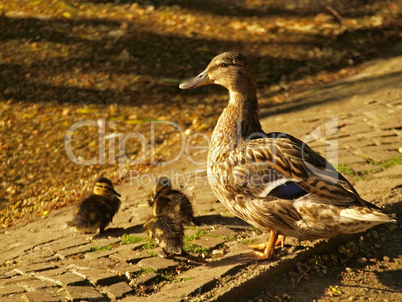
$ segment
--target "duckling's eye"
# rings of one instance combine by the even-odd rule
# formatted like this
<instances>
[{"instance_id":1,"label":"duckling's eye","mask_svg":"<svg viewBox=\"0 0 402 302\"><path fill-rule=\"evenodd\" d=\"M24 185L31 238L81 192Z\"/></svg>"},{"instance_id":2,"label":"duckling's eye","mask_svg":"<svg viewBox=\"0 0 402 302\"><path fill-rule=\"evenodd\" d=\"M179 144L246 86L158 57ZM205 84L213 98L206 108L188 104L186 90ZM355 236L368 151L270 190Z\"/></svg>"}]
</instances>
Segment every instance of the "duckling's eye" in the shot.
<instances>
[{"instance_id":1,"label":"duckling's eye","mask_svg":"<svg viewBox=\"0 0 402 302\"><path fill-rule=\"evenodd\" d=\"M228 65L222 62L221 63L220 62L218 66L221 67L227 67Z\"/></svg>"}]
</instances>

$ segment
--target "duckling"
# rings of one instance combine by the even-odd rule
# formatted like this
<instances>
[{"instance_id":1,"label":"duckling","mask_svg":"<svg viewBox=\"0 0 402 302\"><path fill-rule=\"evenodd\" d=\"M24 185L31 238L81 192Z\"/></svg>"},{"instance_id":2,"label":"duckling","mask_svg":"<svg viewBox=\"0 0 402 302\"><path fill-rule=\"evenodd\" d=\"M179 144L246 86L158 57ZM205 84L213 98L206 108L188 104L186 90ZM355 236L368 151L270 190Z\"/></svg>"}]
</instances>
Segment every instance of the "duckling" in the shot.
<instances>
[{"instance_id":1,"label":"duckling","mask_svg":"<svg viewBox=\"0 0 402 302\"><path fill-rule=\"evenodd\" d=\"M166 256L170 257L175 254L181 254L183 250L183 246L184 230L182 222L172 213L163 213L156 216L151 217L144 225L144 230L148 233L149 237L155 241L163 250ZM155 204L159 204L158 200Z\"/></svg>"},{"instance_id":2,"label":"duckling","mask_svg":"<svg viewBox=\"0 0 402 302\"><path fill-rule=\"evenodd\" d=\"M252 68L244 56L236 52L226 52L214 57L205 70L198 75L181 83L179 87L183 89L190 89L209 84L217 84L229 89L229 103L222 113L212 134L207 161L207 172L210 185L218 199L237 216L251 224L271 234L269 241L261 245L252 246L252 248L263 249L263 252L256 251L248 256L261 260L274 258L278 235L290 236L303 240L310 240L332 237L341 234L349 234L363 232L376 225L395 221L381 211L378 207L362 199L350 183L325 159L300 140L288 134L279 132L266 133L262 130L258 106L256 79Z\"/></svg>"},{"instance_id":3,"label":"duckling","mask_svg":"<svg viewBox=\"0 0 402 302\"><path fill-rule=\"evenodd\" d=\"M168 213L170 212L174 213L177 218L179 218L184 225L189 225L193 224L193 209L191 204L189 200L185 194L177 190L172 190L171 182L169 178L165 176L161 176L157 178L155 186L153 190L153 195L149 203L153 208L153 212L154 216L164 213ZM156 207L155 204L158 199L162 200Z\"/></svg>"},{"instance_id":4,"label":"duckling","mask_svg":"<svg viewBox=\"0 0 402 302\"><path fill-rule=\"evenodd\" d=\"M121 195L115 191L112 182L108 179L104 177L100 177L95 180L93 188L93 194L82 200L76 210L73 220L68 223L69 226L73 227L77 230L87 233L96 233L99 228L99 233L103 233L106 227L112 220L114 216L120 207L121 203L119 198Z\"/></svg>"}]
</instances>

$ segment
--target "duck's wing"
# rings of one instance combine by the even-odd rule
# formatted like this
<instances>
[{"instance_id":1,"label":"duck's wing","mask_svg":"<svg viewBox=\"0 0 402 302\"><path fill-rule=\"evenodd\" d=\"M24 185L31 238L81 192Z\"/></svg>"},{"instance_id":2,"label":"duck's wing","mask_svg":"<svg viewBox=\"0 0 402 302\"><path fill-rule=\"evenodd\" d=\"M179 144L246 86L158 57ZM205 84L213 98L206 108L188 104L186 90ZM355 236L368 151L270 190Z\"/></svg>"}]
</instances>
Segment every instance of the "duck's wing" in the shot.
<instances>
[{"instance_id":1,"label":"duck's wing","mask_svg":"<svg viewBox=\"0 0 402 302\"><path fill-rule=\"evenodd\" d=\"M252 191L256 197L261 198L268 197L269 195L286 199L294 199L309 193L322 203L329 203L342 206L359 205L363 205L367 206L367 202L360 198L358 194L349 182L340 174L336 170L327 160L315 152L306 144L299 140L289 135L282 133L269 133L268 137L255 139L246 142L240 155L243 159L234 167L233 172L234 182L240 182L243 178L243 188L247 187L247 190ZM244 179L247 179L247 183L244 183ZM254 181L250 178L254 176Z\"/></svg>"}]
</instances>

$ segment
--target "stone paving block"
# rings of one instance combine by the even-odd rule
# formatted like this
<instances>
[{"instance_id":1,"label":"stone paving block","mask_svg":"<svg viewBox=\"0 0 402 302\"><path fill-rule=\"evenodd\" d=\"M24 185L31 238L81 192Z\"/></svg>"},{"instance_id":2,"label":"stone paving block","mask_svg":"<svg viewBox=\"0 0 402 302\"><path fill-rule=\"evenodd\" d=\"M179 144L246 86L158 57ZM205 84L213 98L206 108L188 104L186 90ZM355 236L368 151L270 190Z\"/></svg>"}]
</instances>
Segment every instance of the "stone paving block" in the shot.
<instances>
[{"instance_id":1,"label":"stone paving block","mask_svg":"<svg viewBox=\"0 0 402 302\"><path fill-rule=\"evenodd\" d=\"M130 283L130 285L136 285L145 284L154 280L158 277L157 273L153 272L146 274L137 277L133 279Z\"/></svg>"},{"instance_id":2,"label":"stone paving block","mask_svg":"<svg viewBox=\"0 0 402 302\"><path fill-rule=\"evenodd\" d=\"M226 258L239 256L242 255L253 252L254 251L253 249L249 249L246 244L242 244L235 241L232 241L225 244L229 247L229 254L228 252L225 256ZM247 258L243 258L245 259L240 259L243 261L247 260Z\"/></svg>"},{"instance_id":3,"label":"stone paving block","mask_svg":"<svg viewBox=\"0 0 402 302\"><path fill-rule=\"evenodd\" d=\"M232 237L237 235L237 232L234 231L224 226L225 227L220 227L210 232L210 234L223 237L228 237L226 238Z\"/></svg>"},{"instance_id":4,"label":"stone paving block","mask_svg":"<svg viewBox=\"0 0 402 302\"><path fill-rule=\"evenodd\" d=\"M340 140L338 143L338 146L341 147L356 148L360 148L368 146L374 146L375 144L374 139L363 139L361 140L356 140L344 141Z\"/></svg>"},{"instance_id":5,"label":"stone paving block","mask_svg":"<svg viewBox=\"0 0 402 302\"><path fill-rule=\"evenodd\" d=\"M348 156L347 156L339 158L339 164L343 164L358 163L365 163L366 161L367 160L360 157L354 155L350 155Z\"/></svg>"},{"instance_id":6,"label":"stone paving block","mask_svg":"<svg viewBox=\"0 0 402 302\"><path fill-rule=\"evenodd\" d=\"M91 248L92 244L87 244L85 245L61 250L57 252L57 256L58 254L62 259L80 254L84 254L90 252L91 252Z\"/></svg>"},{"instance_id":7,"label":"stone paving block","mask_svg":"<svg viewBox=\"0 0 402 302\"><path fill-rule=\"evenodd\" d=\"M402 166L400 165L396 165L396 166L386 169L385 170L374 174L375 177L398 177L402 176Z\"/></svg>"},{"instance_id":8,"label":"stone paving block","mask_svg":"<svg viewBox=\"0 0 402 302\"><path fill-rule=\"evenodd\" d=\"M54 263L38 263L40 264L35 264L27 266L19 267L15 270L24 274L30 274L28 273L38 272L55 269L56 268L58 268L58 265Z\"/></svg>"},{"instance_id":9,"label":"stone paving block","mask_svg":"<svg viewBox=\"0 0 402 302\"><path fill-rule=\"evenodd\" d=\"M178 265L178 263L172 260L160 257L150 257L152 258L147 258L140 261L138 264L139 267L149 267L153 269L158 272L161 271L170 270L174 268Z\"/></svg>"},{"instance_id":10,"label":"stone paving block","mask_svg":"<svg viewBox=\"0 0 402 302\"><path fill-rule=\"evenodd\" d=\"M380 138L385 137L393 136L397 135L398 131L398 130L393 129L391 130L378 130L370 132L365 133L361 133L357 134L357 137L368 139L380 137Z\"/></svg>"},{"instance_id":11,"label":"stone paving block","mask_svg":"<svg viewBox=\"0 0 402 302\"><path fill-rule=\"evenodd\" d=\"M7 287L0 288L0 296L4 296L21 293L25 292L25 289L22 287L18 285L11 285L9 286L5 286Z\"/></svg>"},{"instance_id":12,"label":"stone paving block","mask_svg":"<svg viewBox=\"0 0 402 302\"><path fill-rule=\"evenodd\" d=\"M197 229L185 229L184 231L184 235L187 236L192 236L196 234L197 233Z\"/></svg>"},{"instance_id":13,"label":"stone paving block","mask_svg":"<svg viewBox=\"0 0 402 302\"><path fill-rule=\"evenodd\" d=\"M54 269L50 270L42 271L35 274L35 276L40 277L54 276L63 274L63 273L67 272L68 269L65 267L61 267Z\"/></svg>"},{"instance_id":14,"label":"stone paving block","mask_svg":"<svg viewBox=\"0 0 402 302\"><path fill-rule=\"evenodd\" d=\"M81 270L74 270L73 273L83 277L87 279L92 283L98 285L104 285L102 286L113 284L111 283L117 282L121 280L121 277L116 274L109 271L105 269L98 267L100 268L93 268Z\"/></svg>"},{"instance_id":15,"label":"stone paving block","mask_svg":"<svg viewBox=\"0 0 402 302\"><path fill-rule=\"evenodd\" d=\"M240 261L237 259L230 260L226 259L205 265L197 267L182 273L179 277L180 279L185 281L168 284L164 286L163 290L153 295L152 298L155 301L179 301L183 300L183 297L190 296L191 294L199 292L203 287L207 287L218 279L225 275L232 270L244 266L247 262ZM129 297L121 301L137 301L135 298L131 299Z\"/></svg>"},{"instance_id":16,"label":"stone paving block","mask_svg":"<svg viewBox=\"0 0 402 302\"><path fill-rule=\"evenodd\" d=\"M3 271L2 274L2 278L8 278L13 277L21 274L19 273L12 267L9 267Z\"/></svg>"},{"instance_id":17,"label":"stone paving block","mask_svg":"<svg viewBox=\"0 0 402 302\"><path fill-rule=\"evenodd\" d=\"M382 121L378 123L378 128L383 129L381 130L396 129L402 129L402 122L400 121Z\"/></svg>"},{"instance_id":18,"label":"stone paving block","mask_svg":"<svg viewBox=\"0 0 402 302\"><path fill-rule=\"evenodd\" d=\"M133 288L129 286L126 282L121 282L105 287L105 289L104 289L107 295L113 300L122 298L127 295L133 292Z\"/></svg>"},{"instance_id":19,"label":"stone paving block","mask_svg":"<svg viewBox=\"0 0 402 302\"><path fill-rule=\"evenodd\" d=\"M194 205L193 206L194 212L195 212L197 216L199 216L209 214L212 212L213 212L213 208L212 208L210 203L200 204L199 203Z\"/></svg>"},{"instance_id":20,"label":"stone paving block","mask_svg":"<svg viewBox=\"0 0 402 302\"><path fill-rule=\"evenodd\" d=\"M32 280L29 280L19 284L21 285L21 286L29 288L29 290L45 289L48 288L57 287L58 285L58 284L49 280L43 280L36 279Z\"/></svg>"},{"instance_id":21,"label":"stone paving block","mask_svg":"<svg viewBox=\"0 0 402 302\"><path fill-rule=\"evenodd\" d=\"M88 269L93 267L95 268L107 266L111 264L113 264L117 262L112 260L108 258L102 258L87 260L89 259L77 258L78 259L69 258L67 259L62 261L62 263L68 270L72 270L76 269L77 270Z\"/></svg>"},{"instance_id":22,"label":"stone paving block","mask_svg":"<svg viewBox=\"0 0 402 302\"><path fill-rule=\"evenodd\" d=\"M55 252L62 250L79 246L84 245L89 243L89 240L83 237L79 237L77 238L63 238L62 240L58 240L47 245L45 246L48 248L49 248Z\"/></svg>"},{"instance_id":23,"label":"stone paving block","mask_svg":"<svg viewBox=\"0 0 402 302\"><path fill-rule=\"evenodd\" d=\"M32 259L32 263L35 264L43 263L48 262L57 261L59 260L59 256L58 255L54 255L52 256L45 257L41 257L34 259Z\"/></svg>"},{"instance_id":24,"label":"stone paving block","mask_svg":"<svg viewBox=\"0 0 402 302\"><path fill-rule=\"evenodd\" d=\"M115 237L111 237L113 238L105 238L93 240L92 243L94 246L98 246L100 247L108 245L113 245L121 242L121 238Z\"/></svg>"},{"instance_id":25,"label":"stone paving block","mask_svg":"<svg viewBox=\"0 0 402 302\"><path fill-rule=\"evenodd\" d=\"M117 263L113 265L108 265L107 268L121 275L125 276L130 275L127 277L132 278L132 276L140 272L141 272L141 268L137 265L129 263L117 262L119 263Z\"/></svg>"},{"instance_id":26,"label":"stone paving block","mask_svg":"<svg viewBox=\"0 0 402 302\"><path fill-rule=\"evenodd\" d=\"M393 136L381 137L377 137L372 139L373 142L378 145L383 144L381 145L388 144L392 144L397 145L401 142L402 138L395 135Z\"/></svg>"},{"instance_id":27,"label":"stone paving block","mask_svg":"<svg viewBox=\"0 0 402 302\"><path fill-rule=\"evenodd\" d=\"M0 278L0 287L1 287L5 284L10 282L11 278L12 277L7 277L3 278Z\"/></svg>"},{"instance_id":28,"label":"stone paving block","mask_svg":"<svg viewBox=\"0 0 402 302\"><path fill-rule=\"evenodd\" d=\"M23 298L28 302L57 302L61 300L58 297L51 293L43 291L34 291L32 292L27 292L23 294Z\"/></svg>"},{"instance_id":29,"label":"stone paving block","mask_svg":"<svg viewBox=\"0 0 402 302\"><path fill-rule=\"evenodd\" d=\"M369 155L374 161L379 162L389 159L393 157L397 157L402 155L396 151L384 151L382 152L378 152L372 153Z\"/></svg>"},{"instance_id":30,"label":"stone paving block","mask_svg":"<svg viewBox=\"0 0 402 302\"><path fill-rule=\"evenodd\" d=\"M372 127L371 127L364 123L360 124L352 124L350 123L348 124L342 128L342 132L345 133L350 134L363 133L372 131Z\"/></svg>"},{"instance_id":31,"label":"stone paving block","mask_svg":"<svg viewBox=\"0 0 402 302\"><path fill-rule=\"evenodd\" d=\"M398 148L397 145L394 145L389 144L385 145L381 145L377 146L378 145L372 146L368 146L364 148L360 149L367 154L378 152L389 151L397 151Z\"/></svg>"},{"instance_id":32,"label":"stone paving block","mask_svg":"<svg viewBox=\"0 0 402 302\"><path fill-rule=\"evenodd\" d=\"M8 280L4 280L4 285L10 285L26 281L31 280L35 280L35 278L31 275L16 275L11 278L8 278Z\"/></svg>"},{"instance_id":33,"label":"stone paving block","mask_svg":"<svg viewBox=\"0 0 402 302\"><path fill-rule=\"evenodd\" d=\"M199 238L192 241L191 242L197 245L205 248L212 249L225 242L225 240L224 239L211 236L203 236Z\"/></svg>"},{"instance_id":34,"label":"stone paving block","mask_svg":"<svg viewBox=\"0 0 402 302\"><path fill-rule=\"evenodd\" d=\"M22 294L15 294L17 295L13 295L10 297L3 297L1 298L1 302L8 302L25 301L22 299L24 299Z\"/></svg>"},{"instance_id":35,"label":"stone paving block","mask_svg":"<svg viewBox=\"0 0 402 302\"><path fill-rule=\"evenodd\" d=\"M74 301L107 301L103 295L92 287L90 286L67 286L66 289L66 293L69 299L69 300Z\"/></svg>"},{"instance_id":36,"label":"stone paving block","mask_svg":"<svg viewBox=\"0 0 402 302\"><path fill-rule=\"evenodd\" d=\"M113 260L117 260L123 262L127 262L136 263L142 259L150 257L150 256L147 252L143 251L127 250L123 250L109 256L109 258Z\"/></svg>"},{"instance_id":37,"label":"stone paving block","mask_svg":"<svg viewBox=\"0 0 402 302\"><path fill-rule=\"evenodd\" d=\"M67 272L59 275L49 276L46 279L54 282L63 286L70 285L84 285L83 283L88 282L81 276L77 275L70 272Z\"/></svg>"},{"instance_id":38,"label":"stone paving block","mask_svg":"<svg viewBox=\"0 0 402 302\"><path fill-rule=\"evenodd\" d=\"M92 259L96 259L110 256L111 255L116 253L116 251L114 250L103 250L105 251L101 251L89 252L85 254L85 259L92 260Z\"/></svg>"}]
</instances>

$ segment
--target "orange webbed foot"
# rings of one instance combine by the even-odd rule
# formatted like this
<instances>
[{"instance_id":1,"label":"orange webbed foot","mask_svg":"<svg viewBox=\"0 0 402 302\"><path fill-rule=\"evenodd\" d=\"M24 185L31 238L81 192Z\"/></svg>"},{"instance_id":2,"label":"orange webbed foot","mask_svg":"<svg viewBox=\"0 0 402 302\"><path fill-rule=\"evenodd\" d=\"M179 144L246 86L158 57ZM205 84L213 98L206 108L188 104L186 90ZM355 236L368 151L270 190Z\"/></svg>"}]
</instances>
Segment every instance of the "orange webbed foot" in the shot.
<instances>
[{"instance_id":1,"label":"orange webbed foot","mask_svg":"<svg viewBox=\"0 0 402 302\"><path fill-rule=\"evenodd\" d=\"M245 257L257 260L271 260L276 259L275 248L275 246L279 246L279 245L283 247L285 236L280 235L279 237L276 231L271 230L269 241L264 243L256 244L252 244L248 245L248 248L255 249L264 250L263 252L257 251L252 252L244 255Z\"/></svg>"}]
</instances>

